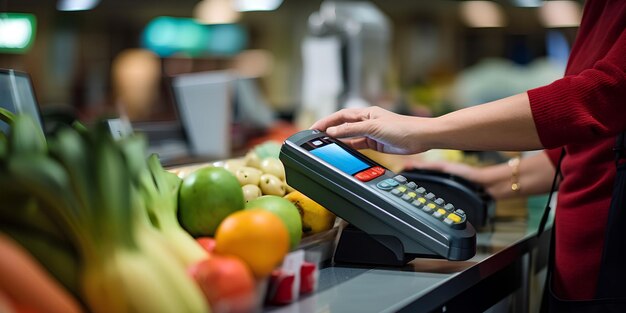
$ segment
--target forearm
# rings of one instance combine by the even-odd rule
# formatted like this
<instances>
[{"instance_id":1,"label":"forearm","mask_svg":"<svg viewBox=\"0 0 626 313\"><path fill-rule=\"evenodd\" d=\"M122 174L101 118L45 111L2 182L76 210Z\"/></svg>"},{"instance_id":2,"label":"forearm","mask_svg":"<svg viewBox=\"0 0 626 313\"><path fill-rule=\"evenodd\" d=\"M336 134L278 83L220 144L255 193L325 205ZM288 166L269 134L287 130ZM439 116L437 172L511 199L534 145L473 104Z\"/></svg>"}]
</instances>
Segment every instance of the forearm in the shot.
<instances>
[{"instance_id":1,"label":"forearm","mask_svg":"<svg viewBox=\"0 0 626 313\"><path fill-rule=\"evenodd\" d=\"M425 121L426 125L416 128L422 130L425 134L415 136L425 141L425 146L429 148L439 148L465 150L478 150L485 151L489 150L510 151L536 150L543 148L535 127L528 97L526 93L517 95L480 105L460 110L432 119Z\"/></svg>"},{"instance_id":2,"label":"forearm","mask_svg":"<svg viewBox=\"0 0 626 313\"><path fill-rule=\"evenodd\" d=\"M484 186L489 194L496 199L502 199L547 193L550 189L555 170L546 153L538 153L529 157L525 157L521 159L517 169L517 180L512 179L512 173L514 170L509 164L505 163L477 169L468 179L476 182ZM518 191L513 190L512 185L515 181L519 187Z\"/></svg>"}]
</instances>

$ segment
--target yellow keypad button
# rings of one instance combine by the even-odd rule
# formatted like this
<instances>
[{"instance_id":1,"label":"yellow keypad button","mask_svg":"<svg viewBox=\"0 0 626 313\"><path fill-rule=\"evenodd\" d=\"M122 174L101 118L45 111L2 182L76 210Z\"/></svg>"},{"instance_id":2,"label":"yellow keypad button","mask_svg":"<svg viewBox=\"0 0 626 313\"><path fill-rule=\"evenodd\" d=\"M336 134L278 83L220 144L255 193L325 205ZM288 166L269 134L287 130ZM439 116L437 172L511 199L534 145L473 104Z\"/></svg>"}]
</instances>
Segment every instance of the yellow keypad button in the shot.
<instances>
[{"instance_id":1,"label":"yellow keypad button","mask_svg":"<svg viewBox=\"0 0 626 313\"><path fill-rule=\"evenodd\" d=\"M432 209L435 209L436 207L436 205L432 203L428 203L428 205L427 206Z\"/></svg>"},{"instance_id":2,"label":"yellow keypad button","mask_svg":"<svg viewBox=\"0 0 626 313\"><path fill-rule=\"evenodd\" d=\"M413 198L414 198L418 195L414 192L411 192L407 193L407 196L412 199Z\"/></svg>"},{"instance_id":3,"label":"yellow keypad button","mask_svg":"<svg viewBox=\"0 0 626 313\"><path fill-rule=\"evenodd\" d=\"M446 217L451 220L455 223L457 223L461 222L462 218L459 216L453 213L450 214Z\"/></svg>"},{"instance_id":4,"label":"yellow keypad button","mask_svg":"<svg viewBox=\"0 0 626 313\"><path fill-rule=\"evenodd\" d=\"M417 200L423 204L426 203L426 199L422 197L419 197Z\"/></svg>"},{"instance_id":5,"label":"yellow keypad button","mask_svg":"<svg viewBox=\"0 0 626 313\"><path fill-rule=\"evenodd\" d=\"M446 214L447 213L443 208L442 210L441 208L436 211L442 215Z\"/></svg>"},{"instance_id":6,"label":"yellow keypad button","mask_svg":"<svg viewBox=\"0 0 626 313\"><path fill-rule=\"evenodd\" d=\"M395 189L397 189L401 192L404 193L407 189L407 187L405 186L399 186Z\"/></svg>"}]
</instances>

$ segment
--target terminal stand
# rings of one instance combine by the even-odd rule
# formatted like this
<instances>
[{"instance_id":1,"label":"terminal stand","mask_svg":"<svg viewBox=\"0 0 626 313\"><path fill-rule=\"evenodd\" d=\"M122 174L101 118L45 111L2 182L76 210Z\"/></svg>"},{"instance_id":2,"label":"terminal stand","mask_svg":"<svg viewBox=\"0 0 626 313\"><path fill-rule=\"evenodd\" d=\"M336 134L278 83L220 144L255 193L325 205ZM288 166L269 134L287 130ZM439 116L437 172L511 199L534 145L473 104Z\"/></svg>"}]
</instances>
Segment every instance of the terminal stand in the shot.
<instances>
[{"instance_id":1,"label":"terminal stand","mask_svg":"<svg viewBox=\"0 0 626 313\"><path fill-rule=\"evenodd\" d=\"M350 224L344 228L340 236L334 256L334 263L351 263L377 265L392 266L403 266L410 261L414 259L417 255L405 253L402 242L396 237L389 235L371 235Z\"/></svg>"}]
</instances>

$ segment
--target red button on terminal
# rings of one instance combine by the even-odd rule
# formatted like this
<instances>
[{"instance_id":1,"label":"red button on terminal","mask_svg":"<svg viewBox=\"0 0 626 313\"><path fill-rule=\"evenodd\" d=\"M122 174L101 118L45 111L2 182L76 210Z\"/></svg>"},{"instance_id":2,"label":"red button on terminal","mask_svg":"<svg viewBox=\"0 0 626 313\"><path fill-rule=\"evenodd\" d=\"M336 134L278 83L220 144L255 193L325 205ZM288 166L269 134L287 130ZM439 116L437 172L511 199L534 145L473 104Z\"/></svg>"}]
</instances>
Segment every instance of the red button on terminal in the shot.
<instances>
[{"instance_id":1,"label":"red button on terminal","mask_svg":"<svg viewBox=\"0 0 626 313\"><path fill-rule=\"evenodd\" d=\"M374 177L371 176L367 170L360 172L355 175L356 176L354 177L363 182L366 182L374 178Z\"/></svg>"},{"instance_id":2,"label":"red button on terminal","mask_svg":"<svg viewBox=\"0 0 626 313\"><path fill-rule=\"evenodd\" d=\"M374 166L376 167L372 167L371 170L372 171L377 174L376 177L377 177L385 173L385 169L379 166Z\"/></svg>"},{"instance_id":3,"label":"red button on terminal","mask_svg":"<svg viewBox=\"0 0 626 313\"><path fill-rule=\"evenodd\" d=\"M370 168L360 172L355 175L356 176L354 177L363 182L366 182L371 180L384 174L385 172L384 168L383 168L379 166L375 166L375 167Z\"/></svg>"}]
</instances>

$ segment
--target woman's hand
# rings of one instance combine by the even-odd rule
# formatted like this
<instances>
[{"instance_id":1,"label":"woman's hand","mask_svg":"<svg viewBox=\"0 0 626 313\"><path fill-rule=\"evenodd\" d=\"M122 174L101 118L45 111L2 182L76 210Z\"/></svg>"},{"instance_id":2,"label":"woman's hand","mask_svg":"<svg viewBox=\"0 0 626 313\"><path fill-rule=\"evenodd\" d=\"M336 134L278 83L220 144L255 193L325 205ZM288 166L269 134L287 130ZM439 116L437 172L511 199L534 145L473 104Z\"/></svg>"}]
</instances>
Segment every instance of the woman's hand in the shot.
<instances>
[{"instance_id":1,"label":"woman's hand","mask_svg":"<svg viewBox=\"0 0 626 313\"><path fill-rule=\"evenodd\" d=\"M542 152L521 159L518 170L519 177L516 182L519 188L515 190L512 187L512 169L506 162L499 164L483 167L476 167L460 163L448 162L444 161L432 162L410 161L405 164L406 169L412 168L434 170L440 171L459 176L466 179L483 186L494 199L503 199L540 194L546 193L550 191L552 179L555 173L555 169L547 155Z\"/></svg>"},{"instance_id":2,"label":"woman's hand","mask_svg":"<svg viewBox=\"0 0 626 313\"><path fill-rule=\"evenodd\" d=\"M420 138L424 137L421 132L426 129L425 125L429 119L396 114L378 107L343 109L316 122L310 128L325 131L328 135L339 138L343 138L344 142L356 149L372 149L383 153L400 154L413 154L425 151L429 149Z\"/></svg>"},{"instance_id":3,"label":"woman's hand","mask_svg":"<svg viewBox=\"0 0 626 313\"><path fill-rule=\"evenodd\" d=\"M455 111L439 117L429 118L399 115L377 107L353 109L344 109L318 121L311 128L326 131L330 136L345 138L345 142L357 149L369 148L383 153L404 154L416 154L433 148L482 151L522 151L543 149L536 130L527 94L523 93L491 102Z\"/></svg>"}]
</instances>

